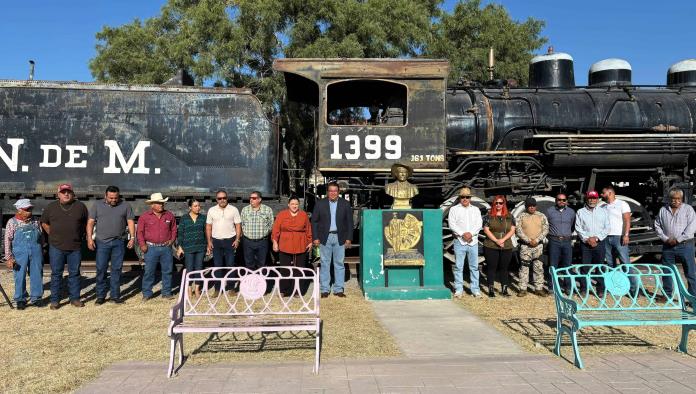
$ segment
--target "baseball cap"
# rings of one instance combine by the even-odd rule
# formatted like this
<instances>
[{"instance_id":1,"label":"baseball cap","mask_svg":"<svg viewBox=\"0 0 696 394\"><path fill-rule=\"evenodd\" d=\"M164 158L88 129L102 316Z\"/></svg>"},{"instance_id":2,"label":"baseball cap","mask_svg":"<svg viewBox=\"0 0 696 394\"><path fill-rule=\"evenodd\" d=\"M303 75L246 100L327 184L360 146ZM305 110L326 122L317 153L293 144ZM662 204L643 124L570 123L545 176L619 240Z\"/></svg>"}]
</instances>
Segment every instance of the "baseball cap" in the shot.
<instances>
[{"instance_id":1,"label":"baseball cap","mask_svg":"<svg viewBox=\"0 0 696 394\"><path fill-rule=\"evenodd\" d=\"M61 192L65 190L72 191L73 191L72 185L68 183L63 183L58 186L58 192Z\"/></svg>"},{"instance_id":2,"label":"baseball cap","mask_svg":"<svg viewBox=\"0 0 696 394\"><path fill-rule=\"evenodd\" d=\"M599 194L595 191L593 190L591 190L586 193L586 198L599 198Z\"/></svg>"},{"instance_id":3,"label":"baseball cap","mask_svg":"<svg viewBox=\"0 0 696 394\"><path fill-rule=\"evenodd\" d=\"M17 200L15 204L14 203L15 208L20 209L27 209L33 207L30 200L28 199L21 199Z\"/></svg>"}]
</instances>

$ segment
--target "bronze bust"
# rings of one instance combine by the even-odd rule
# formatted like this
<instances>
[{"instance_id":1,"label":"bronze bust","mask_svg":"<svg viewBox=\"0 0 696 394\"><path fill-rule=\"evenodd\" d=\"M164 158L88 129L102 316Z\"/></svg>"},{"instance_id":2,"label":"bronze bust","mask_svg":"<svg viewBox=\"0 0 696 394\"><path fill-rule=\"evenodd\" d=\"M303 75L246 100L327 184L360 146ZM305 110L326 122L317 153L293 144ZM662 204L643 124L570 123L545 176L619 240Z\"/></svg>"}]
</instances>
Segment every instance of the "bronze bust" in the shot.
<instances>
[{"instance_id":1,"label":"bronze bust","mask_svg":"<svg viewBox=\"0 0 696 394\"><path fill-rule=\"evenodd\" d=\"M418 194L418 188L406 180L412 175L412 168L408 166L398 163L391 166L391 175L395 178L395 182L390 183L386 185L385 190L386 194L392 196L394 200L392 205L392 209L411 209L411 199Z\"/></svg>"}]
</instances>

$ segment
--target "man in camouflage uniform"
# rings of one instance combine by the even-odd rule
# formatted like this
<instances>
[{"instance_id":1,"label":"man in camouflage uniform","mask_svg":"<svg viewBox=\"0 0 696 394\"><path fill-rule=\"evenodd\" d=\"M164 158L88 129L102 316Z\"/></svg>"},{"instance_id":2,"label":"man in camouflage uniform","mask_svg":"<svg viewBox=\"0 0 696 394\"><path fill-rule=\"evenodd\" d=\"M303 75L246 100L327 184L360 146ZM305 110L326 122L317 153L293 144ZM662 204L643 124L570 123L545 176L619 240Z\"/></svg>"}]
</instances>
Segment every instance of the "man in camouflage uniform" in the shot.
<instances>
[{"instance_id":1,"label":"man in camouflage uniform","mask_svg":"<svg viewBox=\"0 0 696 394\"><path fill-rule=\"evenodd\" d=\"M545 297L550 294L543 289L544 281L544 274L543 263L540 259L543 252L543 241L548 233L549 229L548 221L545 215L537 211L537 201L533 198L529 198L525 200L525 206L526 210L519 215L516 220L516 234L519 240L520 246L520 254L519 287L518 297L526 297L528 284L530 266L533 267L534 293L539 296Z\"/></svg>"}]
</instances>

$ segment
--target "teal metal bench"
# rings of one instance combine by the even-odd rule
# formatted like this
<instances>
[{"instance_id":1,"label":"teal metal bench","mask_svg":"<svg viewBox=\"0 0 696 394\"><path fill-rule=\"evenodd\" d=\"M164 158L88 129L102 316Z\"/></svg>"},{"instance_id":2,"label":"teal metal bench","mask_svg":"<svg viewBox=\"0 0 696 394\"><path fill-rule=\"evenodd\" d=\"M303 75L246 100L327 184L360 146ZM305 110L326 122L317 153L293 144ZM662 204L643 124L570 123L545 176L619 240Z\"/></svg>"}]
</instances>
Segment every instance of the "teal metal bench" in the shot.
<instances>
[{"instance_id":1,"label":"teal metal bench","mask_svg":"<svg viewBox=\"0 0 696 394\"><path fill-rule=\"evenodd\" d=\"M554 353L559 356L562 337L564 333L570 336L575 358L574 363L579 368L584 368L577 342L577 332L585 327L600 326L633 326L682 325L682 335L678 350L686 354L689 330L696 329L696 314L693 307L696 303L696 297L688 293L681 277L673 266L653 264L641 264L621 265L615 268L604 265L593 265L587 264L557 269L552 267L551 272L554 288L554 295L557 313L557 332ZM671 277L676 286L670 298L665 294L662 283L664 277ZM636 289L631 292L630 277L636 278ZM657 302L658 295L667 298L666 302ZM596 287L600 287L605 286L601 293ZM601 286L593 286L592 281L596 282Z\"/></svg>"}]
</instances>

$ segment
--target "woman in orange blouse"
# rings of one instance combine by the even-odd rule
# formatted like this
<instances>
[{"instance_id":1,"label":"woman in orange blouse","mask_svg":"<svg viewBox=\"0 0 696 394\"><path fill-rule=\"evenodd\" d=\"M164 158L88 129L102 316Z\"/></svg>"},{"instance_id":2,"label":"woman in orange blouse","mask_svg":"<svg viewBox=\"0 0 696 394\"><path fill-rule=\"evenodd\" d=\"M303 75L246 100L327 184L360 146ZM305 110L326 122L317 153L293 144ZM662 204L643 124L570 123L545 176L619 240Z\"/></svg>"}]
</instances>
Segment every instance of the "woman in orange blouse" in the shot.
<instances>
[{"instance_id":1,"label":"woman in orange blouse","mask_svg":"<svg viewBox=\"0 0 696 394\"><path fill-rule=\"evenodd\" d=\"M277 216L274 223L271 237L273 244L273 250L279 253L279 261L281 266L306 267L307 257L307 252L312 248L312 230L307 213L299 209L299 199L294 196L289 198L288 209L281 211ZM280 280L280 290L283 296L291 296L294 289L294 283L290 280ZM306 291L312 281L302 280L299 284L303 295Z\"/></svg>"}]
</instances>

